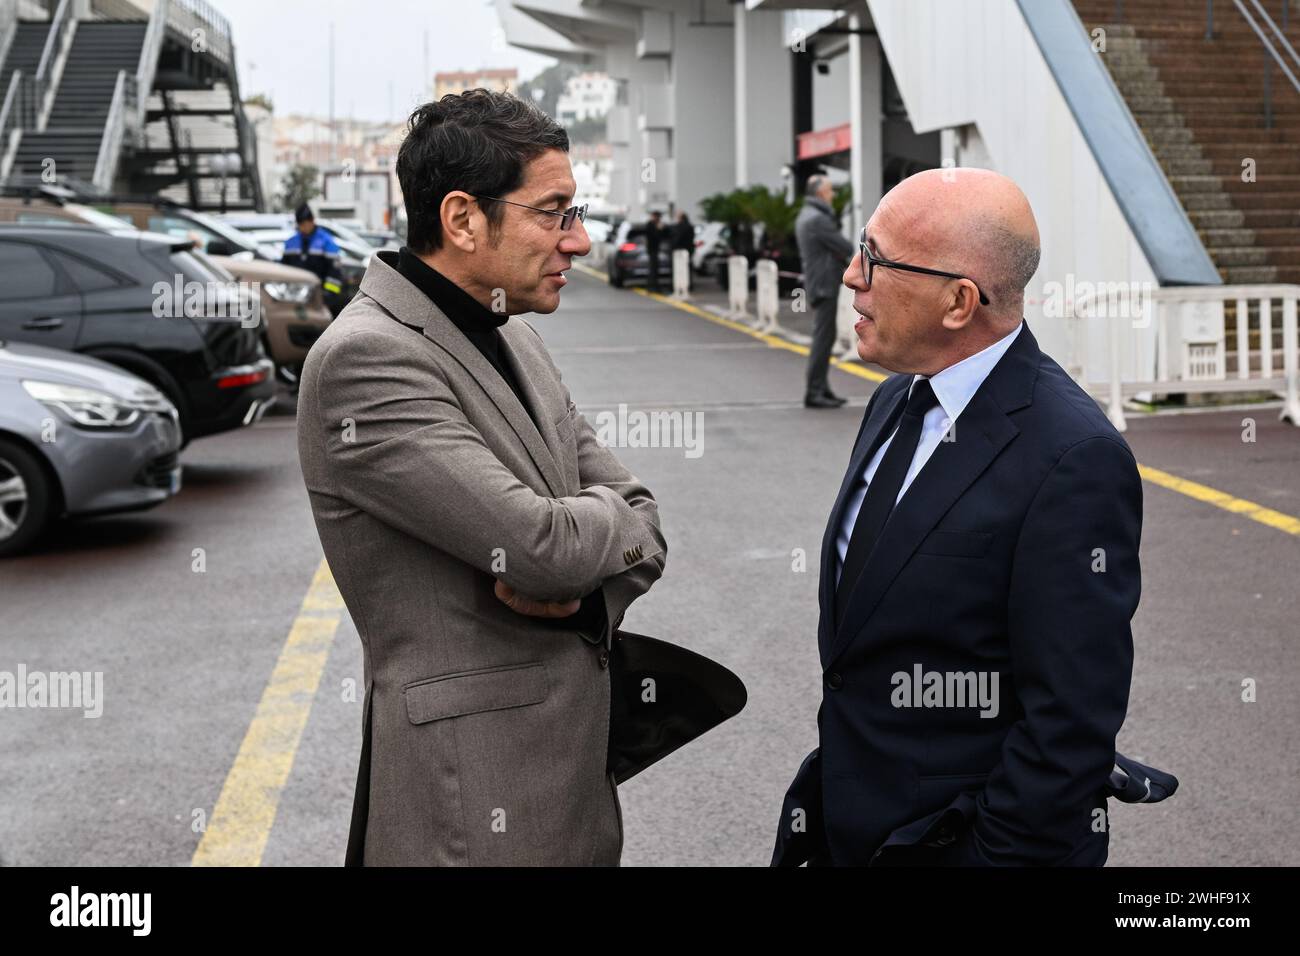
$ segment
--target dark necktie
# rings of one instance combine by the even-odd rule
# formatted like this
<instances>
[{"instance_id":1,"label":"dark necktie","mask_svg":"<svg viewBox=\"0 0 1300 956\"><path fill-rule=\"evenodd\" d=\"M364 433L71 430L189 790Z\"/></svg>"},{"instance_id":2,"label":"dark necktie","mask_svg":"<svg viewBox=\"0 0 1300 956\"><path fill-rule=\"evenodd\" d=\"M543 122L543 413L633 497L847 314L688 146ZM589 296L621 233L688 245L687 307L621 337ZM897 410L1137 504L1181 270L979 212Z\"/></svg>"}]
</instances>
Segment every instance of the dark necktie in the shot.
<instances>
[{"instance_id":1,"label":"dark necktie","mask_svg":"<svg viewBox=\"0 0 1300 956\"><path fill-rule=\"evenodd\" d=\"M856 583L893 508L918 447L925 414L938 403L927 378L916 383L906 404L897 429L870 483L854 525L836 592L836 624L842 620Z\"/></svg>"}]
</instances>

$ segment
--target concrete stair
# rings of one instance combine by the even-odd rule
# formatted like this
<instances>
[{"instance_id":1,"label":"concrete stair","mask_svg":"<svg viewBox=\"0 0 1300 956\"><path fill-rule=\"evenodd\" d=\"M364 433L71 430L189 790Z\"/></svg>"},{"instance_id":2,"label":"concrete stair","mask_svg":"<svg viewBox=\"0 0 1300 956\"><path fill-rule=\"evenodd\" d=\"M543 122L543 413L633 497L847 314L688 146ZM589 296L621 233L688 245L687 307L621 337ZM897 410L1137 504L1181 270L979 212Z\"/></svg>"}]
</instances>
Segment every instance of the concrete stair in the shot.
<instances>
[{"instance_id":1,"label":"concrete stair","mask_svg":"<svg viewBox=\"0 0 1300 956\"><path fill-rule=\"evenodd\" d=\"M1074 0L1074 5L1088 31L1105 30L1106 50L1100 54L1225 283L1300 283L1300 98L1232 3L1215 4L1214 39L1205 39L1205 4L1188 0L1123 0L1121 23L1114 0ZM1286 35L1292 46L1300 50L1300 2L1292 0ZM1236 374L1235 308L1228 305L1228 374ZM1265 126L1263 75L1266 61L1271 65L1273 127ZM1273 304L1273 345L1276 364L1281 350L1281 306ZM1258 332L1252 329L1250 336L1250 368L1259 369ZM1281 27L1281 0L1263 0L1265 9Z\"/></svg>"}]
</instances>

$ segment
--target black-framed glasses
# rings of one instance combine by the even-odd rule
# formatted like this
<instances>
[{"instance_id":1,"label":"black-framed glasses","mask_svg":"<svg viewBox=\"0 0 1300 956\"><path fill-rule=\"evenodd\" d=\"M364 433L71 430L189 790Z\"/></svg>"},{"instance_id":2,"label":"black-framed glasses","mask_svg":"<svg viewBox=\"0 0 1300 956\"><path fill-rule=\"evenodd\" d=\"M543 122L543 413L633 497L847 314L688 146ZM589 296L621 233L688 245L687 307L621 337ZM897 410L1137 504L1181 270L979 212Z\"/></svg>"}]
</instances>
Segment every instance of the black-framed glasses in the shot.
<instances>
[{"instance_id":1,"label":"black-framed glasses","mask_svg":"<svg viewBox=\"0 0 1300 956\"><path fill-rule=\"evenodd\" d=\"M884 259L876 256L869 251L866 241L866 227L861 230L858 244L861 252L861 265L863 276L867 289L871 287L874 270L877 266L928 275L971 281L976 287L981 305L988 306L991 302L975 281L968 276Z\"/></svg>"},{"instance_id":2,"label":"black-framed glasses","mask_svg":"<svg viewBox=\"0 0 1300 956\"><path fill-rule=\"evenodd\" d=\"M585 222L589 204L584 203L580 206L572 206L562 211L549 210L525 204L493 197L482 196L473 198L477 200L485 199L508 204L550 215L560 217L560 228L566 231L572 228L574 221Z\"/></svg>"}]
</instances>

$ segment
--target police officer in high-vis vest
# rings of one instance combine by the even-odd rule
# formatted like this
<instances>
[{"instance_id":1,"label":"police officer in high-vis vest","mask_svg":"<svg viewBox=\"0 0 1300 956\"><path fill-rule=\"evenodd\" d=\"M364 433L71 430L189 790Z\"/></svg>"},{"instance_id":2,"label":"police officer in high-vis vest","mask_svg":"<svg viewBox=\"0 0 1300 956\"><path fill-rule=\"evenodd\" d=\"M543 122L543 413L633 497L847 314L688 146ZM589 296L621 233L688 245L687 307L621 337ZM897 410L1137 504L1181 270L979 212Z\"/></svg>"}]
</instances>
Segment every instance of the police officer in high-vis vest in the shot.
<instances>
[{"instance_id":1,"label":"police officer in high-vis vest","mask_svg":"<svg viewBox=\"0 0 1300 956\"><path fill-rule=\"evenodd\" d=\"M338 270L340 250L332 235L325 230L317 227L311 207L304 203L295 212L297 231L283 245L282 263L311 271L320 278L325 301L332 314L337 314L344 304L341 299L343 286Z\"/></svg>"}]
</instances>

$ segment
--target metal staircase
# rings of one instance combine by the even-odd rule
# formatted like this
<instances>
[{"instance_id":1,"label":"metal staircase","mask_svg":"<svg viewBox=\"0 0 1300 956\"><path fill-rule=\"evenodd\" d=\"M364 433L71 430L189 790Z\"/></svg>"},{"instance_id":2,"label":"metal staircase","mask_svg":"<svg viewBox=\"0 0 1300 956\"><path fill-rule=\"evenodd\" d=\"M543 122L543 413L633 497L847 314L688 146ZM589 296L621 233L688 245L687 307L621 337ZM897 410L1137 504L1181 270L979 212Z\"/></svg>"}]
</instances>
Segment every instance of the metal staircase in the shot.
<instances>
[{"instance_id":1,"label":"metal staircase","mask_svg":"<svg viewBox=\"0 0 1300 956\"><path fill-rule=\"evenodd\" d=\"M70 13L70 0L62 0L48 23L20 23L0 72L6 83L0 102L0 178L68 182L84 193L161 195L198 210L263 209L255 136L243 113L229 23L205 0L156 0L148 19L136 16L139 9L129 4L93 6L89 18L77 20Z\"/></svg>"},{"instance_id":2,"label":"metal staircase","mask_svg":"<svg viewBox=\"0 0 1300 956\"><path fill-rule=\"evenodd\" d=\"M10 173L17 176L39 175L46 169L86 182L94 182L99 155L111 109L118 73L123 70L134 71L139 62L146 24L129 22L85 21L78 25L44 130L24 131Z\"/></svg>"}]
</instances>

